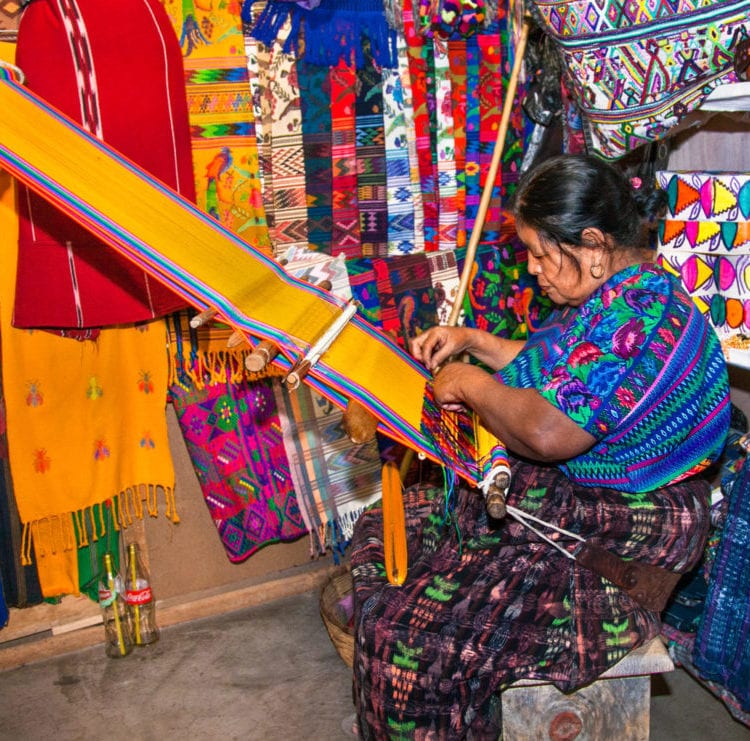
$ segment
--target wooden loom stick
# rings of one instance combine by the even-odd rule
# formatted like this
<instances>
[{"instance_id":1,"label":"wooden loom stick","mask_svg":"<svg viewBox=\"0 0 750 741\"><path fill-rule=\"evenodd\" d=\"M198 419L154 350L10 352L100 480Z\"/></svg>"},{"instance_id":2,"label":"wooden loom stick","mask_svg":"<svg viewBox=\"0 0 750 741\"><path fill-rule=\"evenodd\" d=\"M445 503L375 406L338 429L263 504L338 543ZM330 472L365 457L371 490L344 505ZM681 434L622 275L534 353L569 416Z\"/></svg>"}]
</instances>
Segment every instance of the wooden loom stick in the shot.
<instances>
[{"instance_id":1,"label":"wooden loom stick","mask_svg":"<svg viewBox=\"0 0 750 741\"><path fill-rule=\"evenodd\" d=\"M265 369L270 362L277 356L280 351L278 346L274 343L268 340L261 340L253 349L251 353L245 358L245 365L248 370L252 372L259 372Z\"/></svg>"},{"instance_id":2,"label":"wooden loom stick","mask_svg":"<svg viewBox=\"0 0 750 741\"><path fill-rule=\"evenodd\" d=\"M191 318L189 323L191 328L196 329L211 321L218 313L216 309L209 308L203 311Z\"/></svg>"},{"instance_id":3,"label":"wooden loom stick","mask_svg":"<svg viewBox=\"0 0 750 741\"><path fill-rule=\"evenodd\" d=\"M284 379L285 385L291 390L298 388L301 382L321 357L330 347L357 311L357 305L352 299L339 315L309 349L302 358L298 359Z\"/></svg>"}]
</instances>

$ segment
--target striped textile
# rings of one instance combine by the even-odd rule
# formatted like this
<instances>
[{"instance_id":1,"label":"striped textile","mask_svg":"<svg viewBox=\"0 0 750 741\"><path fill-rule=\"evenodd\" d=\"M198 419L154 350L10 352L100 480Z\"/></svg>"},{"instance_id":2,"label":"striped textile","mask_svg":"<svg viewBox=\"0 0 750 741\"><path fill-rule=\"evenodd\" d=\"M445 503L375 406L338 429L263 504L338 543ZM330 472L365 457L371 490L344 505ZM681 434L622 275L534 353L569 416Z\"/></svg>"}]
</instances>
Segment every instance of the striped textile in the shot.
<instances>
[{"instance_id":1,"label":"striped textile","mask_svg":"<svg viewBox=\"0 0 750 741\"><path fill-rule=\"evenodd\" d=\"M332 142L331 160L332 174L332 242L331 249L334 254L341 252L347 257L359 257L362 251L359 215L356 162L356 72L354 66L341 60L338 65L330 68L329 76L331 96Z\"/></svg>"},{"instance_id":2,"label":"striped textile","mask_svg":"<svg viewBox=\"0 0 750 741\"><path fill-rule=\"evenodd\" d=\"M261 190L258 147L256 141L256 121L243 38L239 9L230 3L215 7L190 3L169 5L174 32L181 44L190 119L194 175L198 207L218 220L228 229L242 236L260 249L270 251L270 242Z\"/></svg>"},{"instance_id":3,"label":"striped textile","mask_svg":"<svg viewBox=\"0 0 750 741\"><path fill-rule=\"evenodd\" d=\"M382 73L383 109L386 161L386 198L388 225L388 255L407 254L413 251L415 243L414 216L415 209L414 192L410 176L410 159L407 144L407 134L405 93L398 69L384 69Z\"/></svg>"},{"instance_id":4,"label":"striped textile","mask_svg":"<svg viewBox=\"0 0 750 741\"><path fill-rule=\"evenodd\" d=\"M363 38L364 65L356 69L355 137L355 149L357 180L357 198L359 214L362 255L384 257L387 253L386 155L383 111L382 72L374 64L367 44Z\"/></svg>"}]
</instances>

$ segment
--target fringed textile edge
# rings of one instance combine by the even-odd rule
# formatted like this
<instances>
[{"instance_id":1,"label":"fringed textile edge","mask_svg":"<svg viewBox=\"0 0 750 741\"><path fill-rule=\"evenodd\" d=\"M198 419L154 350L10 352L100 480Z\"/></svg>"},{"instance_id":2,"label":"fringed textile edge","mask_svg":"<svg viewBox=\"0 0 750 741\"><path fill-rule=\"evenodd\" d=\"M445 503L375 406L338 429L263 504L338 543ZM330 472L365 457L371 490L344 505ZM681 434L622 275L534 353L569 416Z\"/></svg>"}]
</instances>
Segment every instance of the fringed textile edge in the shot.
<instances>
[{"instance_id":1,"label":"fringed textile edge","mask_svg":"<svg viewBox=\"0 0 750 741\"><path fill-rule=\"evenodd\" d=\"M365 512L368 506L364 505L359 508L322 522L316 527L311 529L309 533L310 541L310 555L325 555L330 548L334 560L334 564L338 565L351 541L355 524L360 516Z\"/></svg>"},{"instance_id":2,"label":"fringed textile edge","mask_svg":"<svg viewBox=\"0 0 750 741\"><path fill-rule=\"evenodd\" d=\"M114 530L126 529L136 519L143 520L145 511L151 517L158 517L158 491L162 490L165 503L165 515L175 524L181 522L176 507L173 487L156 484L143 484L125 488L118 496L84 508L23 523L20 559L22 565L26 566L32 564L31 553L33 545L40 557L84 547L106 536L107 532L104 507L110 508Z\"/></svg>"},{"instance_id":3,"label":"fringed textile edge","mask_svg":"<svg viewBox=\"0 0 750 741\"><path fill-rule=\"evenodd\" d=\"M306 61L317 66L337 66L339 61L350 62L353 56L357 68L363 68L367 61L363 51L362 36L366 36L370 42L373 60L380 67L393 68L397 67L396 46L396 32L387 21L383 3L378 0L338 0L322 4L312 9L305 8L293 3L269 0L253 25L251 8L255 0L244 0L241 13L243 22L251 27L249 33L251 37L269 46L280 40L282 30L288 21L291 25L281 48L284 53L303 54Z\"/></svg>"},{"instance_id":4,"label":"fringed textile edge","mask_svg":"<svg viewBox=\"0 0 750 741\"><path fill-rule=\"evenodd\" d=\"M245 360L250 351L243 349L238 350L206 351L192 351L189 360L180 360L172 350L169 354L168 385L183 385L189 381L198 390L219 383L229 382L236 384L244 380L257 381L273 377L283 377L288 372L271 364L261 371L248 371L245 365Z\"/></svg>"}]
</instances>

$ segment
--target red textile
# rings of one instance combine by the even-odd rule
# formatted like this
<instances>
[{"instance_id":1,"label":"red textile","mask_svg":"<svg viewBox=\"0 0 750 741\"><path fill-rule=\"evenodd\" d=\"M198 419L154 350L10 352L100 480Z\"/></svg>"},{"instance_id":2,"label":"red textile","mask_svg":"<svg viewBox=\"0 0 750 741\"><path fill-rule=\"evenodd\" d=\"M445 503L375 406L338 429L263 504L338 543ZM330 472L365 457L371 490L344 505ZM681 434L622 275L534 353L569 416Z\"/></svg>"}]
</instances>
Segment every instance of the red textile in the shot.
<instances>
[{"instance_id":1,"label":"red textile","mask_svg":"<svg viewBox=\"0 0 750 741\"><path fill-rule=\"evenodd\" d=\"M118 3L102 3L98 0L35 0L25 9L19 28L16 59L30 89L192 201L195 197L188 115L181 50L163 6L156 0L123 0ZM186 302L25 187L19 184L19 254L13 324L18 327L81 329L153 319L183 307Z\"/></svg>"}]
</instances>

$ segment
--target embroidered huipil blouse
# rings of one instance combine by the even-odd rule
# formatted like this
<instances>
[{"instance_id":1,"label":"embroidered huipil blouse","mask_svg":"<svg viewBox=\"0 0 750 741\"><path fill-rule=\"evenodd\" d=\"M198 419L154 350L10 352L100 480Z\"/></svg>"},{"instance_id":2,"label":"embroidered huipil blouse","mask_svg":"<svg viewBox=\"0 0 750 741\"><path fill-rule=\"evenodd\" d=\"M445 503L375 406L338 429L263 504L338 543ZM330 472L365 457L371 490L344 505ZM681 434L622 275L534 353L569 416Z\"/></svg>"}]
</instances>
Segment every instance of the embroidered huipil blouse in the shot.
<instances>
[{"instance_id":1,"label":"embroidered huipil blouse","mask_svg":"<svg viewBox=\"0 0 750 741\"><path fill-rule=\"evenodd\" d=\"M721 453L729 423L730 403L726 364L714 330L673 276L652 264L638 264L617 273L580 306L561 308L550 315L514 360L495 375L509 386L539 389L541 395L597 439L593 448L559 466L570 478L583 485L605 486L629 492L645 492L672 483L708 467Z\"/></svg>"}]
</instances>

